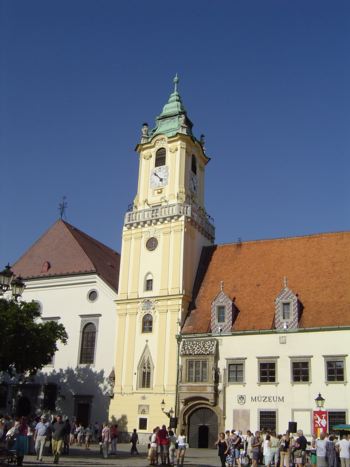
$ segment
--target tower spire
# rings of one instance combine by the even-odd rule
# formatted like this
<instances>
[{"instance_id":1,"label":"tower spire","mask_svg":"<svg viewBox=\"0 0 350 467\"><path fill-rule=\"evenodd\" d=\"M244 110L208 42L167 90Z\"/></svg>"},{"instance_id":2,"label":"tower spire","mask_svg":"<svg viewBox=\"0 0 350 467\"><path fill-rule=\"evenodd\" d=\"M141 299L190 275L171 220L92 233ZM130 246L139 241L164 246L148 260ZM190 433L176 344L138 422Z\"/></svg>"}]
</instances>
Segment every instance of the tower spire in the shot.
<instances>
[{"instance_id":1,"label":"tower spire","mask_svg":"<svg viewBox=\"0 0 350 467\"><path fill-rule=\"evenodd\" d=\"M177 73L176 74L173 80L174 84L174 93L178 93L178 84L180 80Z\"/></svg>"}]
</instances>

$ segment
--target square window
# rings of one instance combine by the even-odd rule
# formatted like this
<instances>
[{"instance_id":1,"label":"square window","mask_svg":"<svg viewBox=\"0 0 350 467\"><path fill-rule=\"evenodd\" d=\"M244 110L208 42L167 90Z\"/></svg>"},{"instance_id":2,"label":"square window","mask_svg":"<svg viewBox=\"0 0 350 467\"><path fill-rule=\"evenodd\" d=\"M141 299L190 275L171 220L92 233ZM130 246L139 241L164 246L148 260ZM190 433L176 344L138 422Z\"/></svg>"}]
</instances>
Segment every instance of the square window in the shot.
<instances>
[{"instance_id":1,"label":"square window","mask_svg":"<svg viewBox=\"0 0 350 467\"><path fill-rule=\"evenodd\" d=\"M307 361L293 361L292 364L292 382L309 382L310 378L309 365L309 361L305 360Z\"/></svg>"},{"instance_id":2,"label":"square window","mask_svg":"<svg viewBox=\"0 0 350 467\"><path fill-rule=\"evenodd\" d=\"M228 382L239 383L245 382L244 381L244 363L242 362L238 362L236 363L230 363L228 366Z\"/></svg>"},{"instance_id":3,"label":"square window","mask_svg":"<svg viewBox=\"0 0 350 467\"><path fill-rule=\"evenodd\" d=\"M259 362L259 382L262 383L275 383L276 381L276 362Z\"/></svg>"},{"instance_id":4,"label":"square window","mask_svg":"<svg viewBox=\"0 0 350 467\"><path fill-rule=\"evenodd\" d=\"M260 411L259 414L259 429L261 430L268 429L272 431L276 431L276 411Z\"/></svg>"},{"instance_id":5,"label":"square window","mask_svg":"<svg viewBox=\"0 0 350 467\"><path fill-rule=\"evenodd\" d=\"M207 360L188 360L187 365L187 381L190 382L207 382L208 380L208 364Z\"/></svg>"},{"instance_id":6,"label":"square window","mask_svg":"<svg viewBox=\"0 0 350 467\"><path fill-rule=\"evenodd\" d=\"M333 426L340 424L346 424L346 412L344 411L328 411L328 417L329 427L331 431L333 428Z\"/></svg>"},{"instance_id":7,"label":"square window","mask_svg":"<svg viewBox=\"0 0 350 467\"><path fill-rule=\"evenodd\" d=\"M142 430L147 430L147 418L139 418L139 428L137 429Z\"/></svg>"},{"instance_id":8,"label":"square window","mask_svg":"<svg viewBox=\"0 0 350 467\"><path fill-rule=\"evenodd\" d=\"M217 322L220 323L224 323L225 321L225 317L226 311L225 306L217 306Z\"/></svg>"},{"instance_id":9,"label":"square window","mask_svg":"<svg viewBox=\"0 0 350 467\"><path fill-rule=\"evenodd\" d=\"M282 318L285 322L286 321L290 320L290 310L291 306L290 302L283 302L282 305Z\"/></svg>"},{"instance_id":10,"label":"square window","mask_svg":"<svg viewBox=\"0 0 350 467\"><path fill-rule=\"evenodd\" d=\"M344 360L342 359L336 359L332 360L327 360L326 363L326 378L327 382L344 382Z\"/></svg>"}]
</instances>

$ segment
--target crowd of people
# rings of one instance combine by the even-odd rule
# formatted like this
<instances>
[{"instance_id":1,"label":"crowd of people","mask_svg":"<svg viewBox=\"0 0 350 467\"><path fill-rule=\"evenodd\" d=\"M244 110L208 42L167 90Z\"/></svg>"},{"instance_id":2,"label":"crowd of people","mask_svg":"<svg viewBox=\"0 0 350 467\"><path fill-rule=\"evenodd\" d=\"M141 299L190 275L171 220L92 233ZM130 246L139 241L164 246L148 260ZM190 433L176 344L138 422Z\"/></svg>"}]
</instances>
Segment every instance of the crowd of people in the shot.
<instances>
[{"instance_id":1,"label":"crowd of people","mask_svg":"<svg viewBox=\"0 0 350 467\"><path fill-rule=\"evenodd\" d=\"M244 436L239 430L229 430L224 433L220 433L216 444L221 463L221 467L243 467L251 464L254 467L260 465L264 465L268 467L301 467L307 465L322 467L350 467L350 442L349 438L346 434L339 437L332 434L320 433L319 438L313 437L309 442L304 435L302 430L299 429L295 437L287 431L284 435L277 435L275 431L270 430L256 431L254 435L249 429Z\"/></svg>"},{"instance_id":2,"label":"crowd of people","mask_svg":"<svg viewBox=\"0 0 350 467\"><path fill-rule=\"evenodd\" d=\"M99 443L100 447L100 452L103 453L103 446L107 444L107 448L108 454L116 454L117 450L118 428L117 424L108 425L109 435L108 440L108 444L104 442L103 435L103 430L106 425L101 425L97 422L93 425L84 426L80 423L66 419L64 421L61 415L49 417L43 416L28 420L26 417L15 419L9 416L0 416L0 448L14 459L18 466L22 466L24 455L29 454L36 455L38 461L43 461L43 457L46 450L46 455L53 457L53 463L58 464L61 453L65 454L69 454L70 446L77 445L89 449L92 442Z\"/></svg>"},{"instance_id":3,"label":"crowd of people","mask_svg":"<svg viewBox=\"0 0 350 467\"><path fill-rule=\"evenodd\" d=\"M350 436L321 433L318 438L313 437L309 442L300 429L295 436L288 432L278 435L272 430L257 431L253 434L249 429L245 434L238 430L228 430L219 434L216 445L222 467L240 467L264 465L268 467L302 467L306 465L321 467L350 467ZM105 458L116 455L119 432L117 424L107 423L84 426L80 423L57 416L47 418L43 416L28 421L24 416L19 419L0 416L0 441L7 452L12 453L14 461L21 467L25 454L35 454L38 461L43 461L44 454L52 456L54 463L58 464L61 453L69 454L70 446L75 445L89 449L92 442L99 444L101 455ZM179 467L184 465L186 450L188 446L185 431L181 430L180 434L176 435L173 429L164 425L155 427L149 438L148 449L149 465L167 465ZM130 437L130 455L138 455L139 436L135 428Z\"/></svg>"}]
</instances>

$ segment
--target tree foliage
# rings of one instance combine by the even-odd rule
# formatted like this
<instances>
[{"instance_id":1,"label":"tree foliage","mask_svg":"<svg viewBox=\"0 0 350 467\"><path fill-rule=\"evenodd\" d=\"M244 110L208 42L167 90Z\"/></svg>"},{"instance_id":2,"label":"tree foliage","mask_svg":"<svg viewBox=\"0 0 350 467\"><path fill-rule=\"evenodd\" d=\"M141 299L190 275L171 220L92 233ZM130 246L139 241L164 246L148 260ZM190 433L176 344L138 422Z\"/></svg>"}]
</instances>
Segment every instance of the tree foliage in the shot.
<instances>
[{"instance_id":1,"label":"tree foliage","mask_svg":"<svg viewBox=\"0 0 350 467\"><path fill-rule=\"evenodd\" d=\"M33 375L44 366L51 362L53 356L57 349L57 342L66 343L68 337L65 329L63 325L53 321L40 322L41 313L38 304L34 302L17 302L13 300L0 299L0 370L11 375L18 373L24 375Z\"/></svg>"}]
</instances>

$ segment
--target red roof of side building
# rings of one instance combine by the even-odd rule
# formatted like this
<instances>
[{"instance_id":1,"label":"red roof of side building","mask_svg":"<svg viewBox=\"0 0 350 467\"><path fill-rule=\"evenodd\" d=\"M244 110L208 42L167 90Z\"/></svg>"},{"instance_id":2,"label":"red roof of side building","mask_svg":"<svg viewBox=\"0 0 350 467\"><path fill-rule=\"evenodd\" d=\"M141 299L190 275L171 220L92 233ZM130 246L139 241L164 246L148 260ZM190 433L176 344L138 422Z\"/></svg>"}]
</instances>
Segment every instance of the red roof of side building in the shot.
<instances>
[{"instance_id":1,"label":"red roof of side building","mask_svg":"<svg viewBox=\"0 0 350 467\"><path fill-rule=\"evenodd\" d=\"M90 273L96 273L114 289L117 290L118 286L120 255L116 252L68 223L60 219L31 246L23 256L13 265L12 269L16 275L20 275L25 279L72 275Z\"/></svg>"},{"instance_id":2,"label":"red roof of side building","mask_svg":"<svg viewBox=\"0 0 350 467\"><path fill-rule=\"evenodd\" d=\"M220 290L220 282L223 281L223 290L233 301L239 311L232 328L233 331L263 330L274 329L275 299L284 286L284 278L287 278L289 288L296 294L303 307L299 328L306 328L350 325L350 232L339 232L289 238L255 241L221 245L203 248L194 289L194 308L189 312L182 329L182 333L210 333L211 304Z\"/></svg>"}]
</instances>

